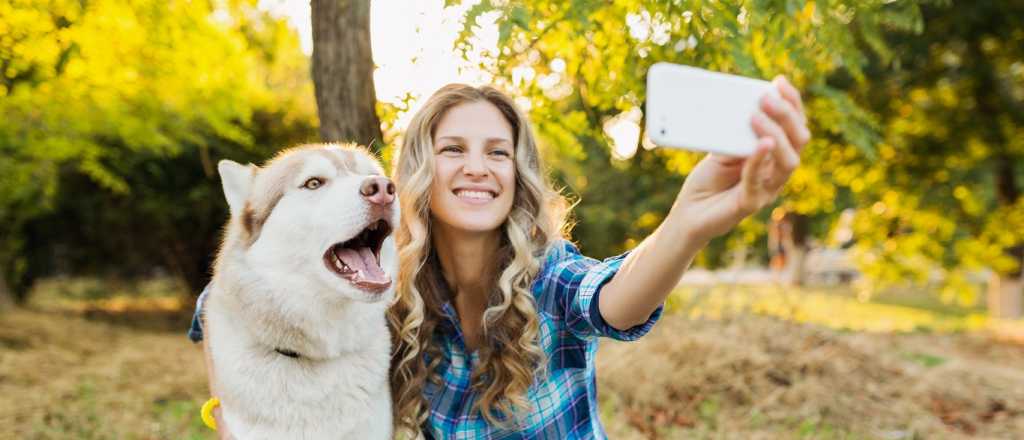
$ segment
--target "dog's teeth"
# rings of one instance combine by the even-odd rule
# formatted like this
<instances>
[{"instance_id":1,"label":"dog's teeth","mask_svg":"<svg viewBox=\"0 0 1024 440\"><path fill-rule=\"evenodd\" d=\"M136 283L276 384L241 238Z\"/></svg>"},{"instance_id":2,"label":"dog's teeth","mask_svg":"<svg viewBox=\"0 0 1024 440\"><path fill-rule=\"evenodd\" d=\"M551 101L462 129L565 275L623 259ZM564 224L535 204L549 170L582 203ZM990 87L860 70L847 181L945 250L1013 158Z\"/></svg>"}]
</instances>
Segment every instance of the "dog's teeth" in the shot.
<instances>
[{"instance_id":1,"label":"dog's teeth","mask_svg":"<svg viewBox=\"0 0 1024 440\"><path fill-rule=\"evenodd\" d=\"M378 223L374 222L369 225L368 229L372 231L376 231L378 226Z\"/></svg>"}]
</instances>

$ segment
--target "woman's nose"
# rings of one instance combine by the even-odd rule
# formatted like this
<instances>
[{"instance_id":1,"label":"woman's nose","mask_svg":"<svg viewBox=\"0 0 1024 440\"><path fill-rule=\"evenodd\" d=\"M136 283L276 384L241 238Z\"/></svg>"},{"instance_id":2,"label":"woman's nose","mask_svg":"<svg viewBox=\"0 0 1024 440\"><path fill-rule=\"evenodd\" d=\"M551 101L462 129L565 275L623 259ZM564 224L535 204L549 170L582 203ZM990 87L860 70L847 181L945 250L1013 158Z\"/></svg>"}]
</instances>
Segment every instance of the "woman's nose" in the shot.
<instances>
[{"instance_id":1,"label":"woman's nose","mask_svg":"<svg viewBox=\"0 0 1024 440\"><path fill-rule=\"evenodd\" d=\"M465 165L464 163L463 170L464 174L471 175L486 175L488 171L483 154L477 153L472 153L467 155Z\"/></svg>"},{"instance_id":2,"label":"woman's nose","mask_svg":"<svg viewBox=\"0 0 1024 440\"><path fill-rule=\"evenodd\" d=\"M374 204L379 205L388 205L394 201L395 187L391 180L382 176L370 176L362 182L359 192L365 199Z\"/></svg>"}]
</instances>

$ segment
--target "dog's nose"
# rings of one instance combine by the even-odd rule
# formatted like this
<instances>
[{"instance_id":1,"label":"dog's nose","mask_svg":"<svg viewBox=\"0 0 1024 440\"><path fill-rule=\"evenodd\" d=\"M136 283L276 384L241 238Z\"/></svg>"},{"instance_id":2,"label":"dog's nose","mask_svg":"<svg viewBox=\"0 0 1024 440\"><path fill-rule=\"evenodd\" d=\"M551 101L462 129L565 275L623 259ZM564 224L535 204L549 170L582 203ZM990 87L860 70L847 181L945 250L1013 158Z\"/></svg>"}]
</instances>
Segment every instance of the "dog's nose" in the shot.
<instances>
[{"instance_id":1,"label":"dog's nose","mask_svg":"<svg viewBox=\"0 0 1024 440\"><path fill-rule=\"evenodd\" d=\"M395 186L388 178L381 176L372 176L365 179L360 188L360 193L365 199L374 204L381 205L387 205L393 202L395 197Z\"/></svg>"}]
</instances>

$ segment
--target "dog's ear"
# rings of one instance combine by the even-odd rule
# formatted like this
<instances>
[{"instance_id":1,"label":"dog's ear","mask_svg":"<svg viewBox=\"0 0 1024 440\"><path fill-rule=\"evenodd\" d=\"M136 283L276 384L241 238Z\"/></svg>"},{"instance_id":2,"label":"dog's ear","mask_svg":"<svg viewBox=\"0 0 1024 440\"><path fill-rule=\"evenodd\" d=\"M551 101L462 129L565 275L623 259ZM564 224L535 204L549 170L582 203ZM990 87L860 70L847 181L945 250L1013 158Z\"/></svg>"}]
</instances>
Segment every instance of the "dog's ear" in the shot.
<instances>
[{"instance_id":1,"label":"dog's ear","mask_svg":"<svg viewBox=\"0 0 1024 440\"><path fill-rule=\"evenodd\" d=\"M223 190L230 209L231 215L236 218L240 215L245 206L245 202L251 190L255 175L258 168L254 164L242 165L230 160L221 160L218 164L218 170L221 177Z\"/></svg>"}]
</instances>

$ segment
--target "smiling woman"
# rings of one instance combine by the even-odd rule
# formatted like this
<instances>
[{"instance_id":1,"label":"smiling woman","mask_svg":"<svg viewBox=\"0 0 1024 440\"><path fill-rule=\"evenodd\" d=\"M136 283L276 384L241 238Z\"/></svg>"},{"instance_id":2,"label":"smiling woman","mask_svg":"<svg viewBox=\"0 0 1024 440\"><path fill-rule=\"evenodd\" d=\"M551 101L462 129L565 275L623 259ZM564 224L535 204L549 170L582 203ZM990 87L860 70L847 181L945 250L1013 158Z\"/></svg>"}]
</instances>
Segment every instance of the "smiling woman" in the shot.
<instances>
[{"instance_id":1,"label":"smiling woman","mask_svg":"<svg viewBox=\"0 0 1024 440\"><path fill-rule=\"evenodd\" d=\"M468 428L484 436L524 428L507 420L510 415L528 413L534 406L527 391L549 354L540 345L542 322L530 284L540 271L539 258L560 237L564 216L564 199L543 180L536 143L525 119L509 98L492 88L449 85L436 92L413 118L396 164L395 177L404 214L396 235L400 256L398 300L390 315L392 327L399 330L392 379L397 422L413 431L430 415L425 434L445 439L454 431ZM584 377L584 370L562 370L561 380L568 383ZM446 383L442 388L427 380L443 376ZM587 396L579 390L564 395Z\"/></svg>"}]
</instances>

